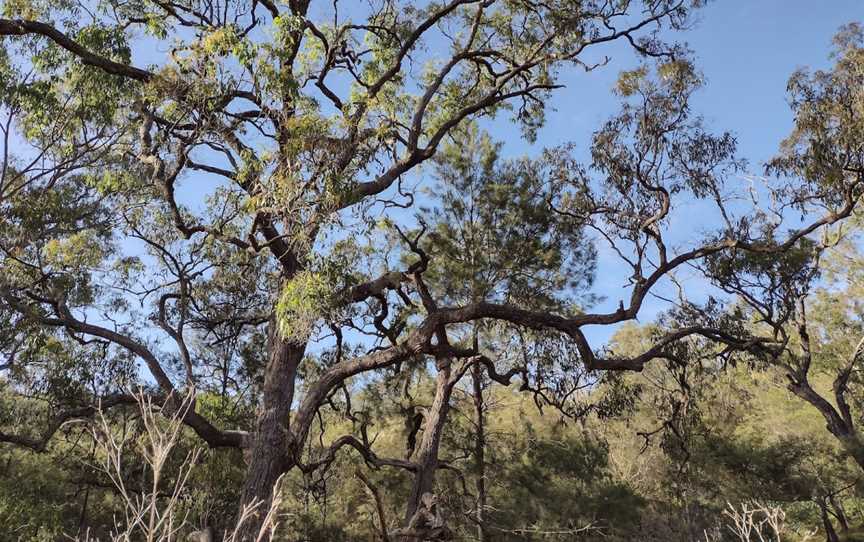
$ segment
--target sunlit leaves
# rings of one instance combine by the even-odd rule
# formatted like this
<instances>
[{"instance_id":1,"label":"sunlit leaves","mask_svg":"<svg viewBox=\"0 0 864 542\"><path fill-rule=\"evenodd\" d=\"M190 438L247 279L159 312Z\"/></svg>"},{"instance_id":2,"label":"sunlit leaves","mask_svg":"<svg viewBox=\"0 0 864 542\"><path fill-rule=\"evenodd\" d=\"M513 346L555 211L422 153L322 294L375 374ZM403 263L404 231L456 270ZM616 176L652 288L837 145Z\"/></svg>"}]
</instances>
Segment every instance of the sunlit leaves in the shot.
<instances>
[{"instance_id":1,"label":"sunlit leaves","mask_svg":"<svg viewBox=\"0 0 864 542\"><path fill-rule=\"evenodd\" d=\"M280 332L283 337L294 342L300 342L306 339L310 334L314 325L323 315L327 307L328 300L329 286L324 276L313 272L303 271L284 284L276 308L276 314Z\"/></svg>"},{"instance_id":2,"label":"sunlit leaves","mask_svg":"<svg viewBox=\"0 0 864 542\"><path fill-rule=\"evenodd\" d=\"M50 239L43 248L43 258L47 264L62 269L95 267L101 260L103 256L101 249L102 244L99 239L94 238L91 232L83 231L61 239Z\"/></svg>"}]
</instances>

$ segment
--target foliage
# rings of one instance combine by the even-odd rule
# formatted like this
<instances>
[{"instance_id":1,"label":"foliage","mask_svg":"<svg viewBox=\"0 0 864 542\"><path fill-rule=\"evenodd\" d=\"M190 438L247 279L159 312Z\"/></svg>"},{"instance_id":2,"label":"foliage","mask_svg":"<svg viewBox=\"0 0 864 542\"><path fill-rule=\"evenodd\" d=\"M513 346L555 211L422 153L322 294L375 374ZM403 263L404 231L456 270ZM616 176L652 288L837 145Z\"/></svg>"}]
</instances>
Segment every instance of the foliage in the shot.
<instances>
[{"instance_id":1,"label":"foliage","mask_svg":"<svg viewBox=\"0 0 864 542\"><path fill-rule=\"evenodd\" d=\"M0 11L0 131L0 447L6 476L0 481L0 521L22 539L123 537L165 541L208 526L226 540L270 540L276 514L284 514L285 536L297 540L587 539L695 540L735 521L758 522L753 507L793 538L819 529L831 542L859 527L863 467L860 285L855 225L864 182L862 32L854 23L838 33L830 69L792 74L788 90L796 124L765 171L779 177L751 190L736 179L746 165L732 132L711 132L691 103L704 82L692 54L673 40L691 24L702 0L483 0L338 2L250 0L10 0ZM572 143L507 157L498 127L512 120L528 145L540 140L550 98L575 71L607 68L593 59L614 41L640 56L613 88L619 109L593 131L584 153ZM610 265L627 281L622 287L603 280ZM644 319L652 298L664 305L658 318ZM700 228L682 228L697 209Z\"/></svg>"}]
</instances>

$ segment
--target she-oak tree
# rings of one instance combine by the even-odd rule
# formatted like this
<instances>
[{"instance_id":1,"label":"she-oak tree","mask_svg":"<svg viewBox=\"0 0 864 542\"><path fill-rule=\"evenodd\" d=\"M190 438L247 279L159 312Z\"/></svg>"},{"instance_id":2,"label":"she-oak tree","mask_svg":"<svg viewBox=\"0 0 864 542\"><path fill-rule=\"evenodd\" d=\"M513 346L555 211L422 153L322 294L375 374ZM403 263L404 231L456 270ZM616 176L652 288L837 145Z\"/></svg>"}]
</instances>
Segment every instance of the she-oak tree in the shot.
<instances>
[{"instance_id":1,"label":"she-oak tree","mask_svg":"<svg viewBox=\"0 0 864 542\"><path fill-rule=\"evenodd\" d=\"M0 311L6 324L0 332L5 384L50 398L52 417L28 433L0 433L0 440L42 452L64 421L133 400L125 393L143 363L154 391L177 407L187 393L215 392L254 403L257 415L249 427L220 427L194 407L182 419L208 446L244 448L249 463L240 505L270 498L277 479L286 471L325 469L345 446L358 451L370 465L406 469L416 478L399 536L416 539L420 512L428 513L450 393L469 369L505 386L515 379L541 403L566 410L583 371L638 370L655 358L672 359L679 343L702 337L729 352L765 353L777 338L755 334L731 313L693 306L703 316L670 329L642 354L628 358L590 345L583 328L634 320L651 290L678 270L725 254L773 256L807 245L810 235L852 215L862 190L862 149L848 136L862 127L860 106L847 115L841 106L801 118L779 169L786 179L760 214L740 205L734 137L707 133L688 106L700 79L681 48L663 42L660 33L685 27L700 1L468 0L417 3L386 0L359 3L253 0L50 2L5 1L0 26L0 98L5 115L0 200ZM511 114L530 139L543 122L544 102L556 89L563 69L599 69L593 50L619 40L653 63L620 78L621 112L595 132L590 166L579 165L567 148L551 149L535 160L498 165L495 146L476 134L477 119ZM397 372L421 361L437 369L436 394L410 435L417 440L406 459L378 457L350 404L347 387L353 377ZM593 242L613 252L632 273L628 286L617 311L591 313L577 305L593 268ZM674 209L696 199L716 216L716 227L674 246L669 229ZM309 453L309 434L320 410L339 408L361 428ZM494 326L509 331L531 355L512 357L488 333ZM441 189L427 197L419 181L434 160ZM808 220L796 230L783 226L792 211ZM406 211L428 198L430 207L413 220ZM860 43L848 42L840 56L860 50ZM444 537L445 528L433 522L424 527ZM555 358L552 369L537 360Z\"/></svg>"}]
</instances>

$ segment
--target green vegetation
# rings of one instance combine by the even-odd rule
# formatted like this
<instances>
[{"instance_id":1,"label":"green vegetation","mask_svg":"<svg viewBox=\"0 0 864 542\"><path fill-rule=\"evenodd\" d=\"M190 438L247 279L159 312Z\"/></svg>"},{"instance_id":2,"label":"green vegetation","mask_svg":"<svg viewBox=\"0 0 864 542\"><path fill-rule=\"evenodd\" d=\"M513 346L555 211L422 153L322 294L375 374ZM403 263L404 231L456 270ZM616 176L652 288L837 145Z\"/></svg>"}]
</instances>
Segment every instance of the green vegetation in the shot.
<instances>
[{"instance_id":1,"label":"green vegetation","mask_svg":"<svg viewBox=\"0 0 864 542\"><path fill-rule=\"evenodd\" d=\"M704 82L696 56L674 41L697 19L702 0L489 0L326 2L303 0L0 0L0 536L3 540L302 541L558 540L747 542L864 539L864 372L864 291L860 204L864 187L864 30L856 23L839 29L827 70L792 73L786 96L795 124L764 169L766 182L739 183L748 162L733 133L710 131L691 102ZM615 113L591 130L587 153L563 144L518 156L506 155L502 123L514 122L526 143L540 143L549 99L575 70L619 69ZM611 43L638 55L638 66L595 64ZM648 299L663 305L657 318L646 318Z\"/></svg>"}]
</instances>

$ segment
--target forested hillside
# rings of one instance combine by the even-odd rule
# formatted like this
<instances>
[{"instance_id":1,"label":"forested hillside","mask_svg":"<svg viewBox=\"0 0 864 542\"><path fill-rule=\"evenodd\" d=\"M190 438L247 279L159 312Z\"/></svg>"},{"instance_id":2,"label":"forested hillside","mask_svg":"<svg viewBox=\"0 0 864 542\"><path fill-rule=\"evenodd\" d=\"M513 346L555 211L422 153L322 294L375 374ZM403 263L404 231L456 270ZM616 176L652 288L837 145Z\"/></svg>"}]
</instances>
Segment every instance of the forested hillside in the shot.
<instances>
[{"instance_id":1,"label":"forested hillside","mask_svg":"<svg viewBox=\"0 0 864 542\"><path fill-rule=\"evenodd\" d=\"M786 107L791 124L767 161L738 140L752 125L727 125L700 96L712 87L687 32L713 25L705 0L93 0L0 0L0 541L334 541L533 540L736 542L864 540L864 214L864 29L851 12L817 67L800 66L772 99ZM574 101L585 115L554 135L556 100ZM577 97L583 88L597 88L615 109Z\"/></svg>"}]
</instances>

